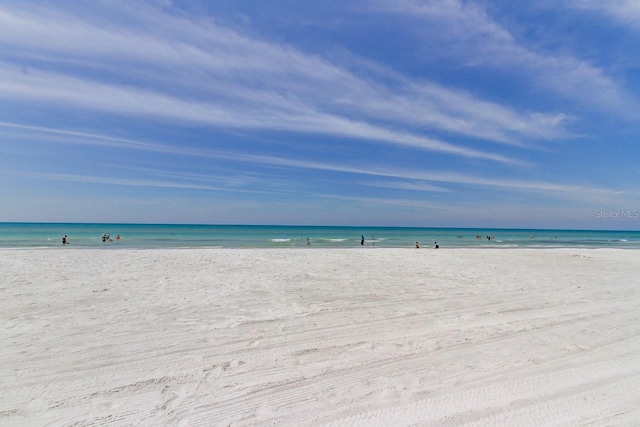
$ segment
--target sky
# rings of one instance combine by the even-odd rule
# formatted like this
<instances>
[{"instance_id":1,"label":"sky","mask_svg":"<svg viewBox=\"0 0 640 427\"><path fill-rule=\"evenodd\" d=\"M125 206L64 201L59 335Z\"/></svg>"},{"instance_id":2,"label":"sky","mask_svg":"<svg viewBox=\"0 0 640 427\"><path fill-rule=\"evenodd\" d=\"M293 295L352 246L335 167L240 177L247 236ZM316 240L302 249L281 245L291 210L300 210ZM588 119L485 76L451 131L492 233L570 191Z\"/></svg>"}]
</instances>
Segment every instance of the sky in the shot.
<instances>
[{"instance_id":1,"label":"sky","mask_svg":"<svg viewBox=\"0 0 640 427\"><path fill-rule=\"evenodd\" d=\"M640 2L633 0L541 0L533 2L502 0L270 0L148 0L41 1L5 0L0 5L0 221L324 225L601 229L640 230Z\"/></svg>"}]
</instances>

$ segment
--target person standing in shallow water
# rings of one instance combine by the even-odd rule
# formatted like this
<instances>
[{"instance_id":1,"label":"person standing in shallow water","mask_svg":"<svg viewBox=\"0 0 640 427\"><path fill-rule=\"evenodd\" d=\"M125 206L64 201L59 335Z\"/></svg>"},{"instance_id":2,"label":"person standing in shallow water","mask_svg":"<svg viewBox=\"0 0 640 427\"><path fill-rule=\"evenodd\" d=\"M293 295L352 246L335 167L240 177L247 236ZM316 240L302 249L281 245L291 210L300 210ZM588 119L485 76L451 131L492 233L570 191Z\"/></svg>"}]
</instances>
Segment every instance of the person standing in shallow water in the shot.
<instances>
[{"instance_id":1,"label":"person standing in shallow water","mask_svg":"<svg viewBox=\"0 0 640 427\"><path fill-rule=\"evenodd\" d=\"M364 246L364 242L365 240L364 235L361 235L361 240L360 242L361 246Z\"/></svg>"}]
</instances>

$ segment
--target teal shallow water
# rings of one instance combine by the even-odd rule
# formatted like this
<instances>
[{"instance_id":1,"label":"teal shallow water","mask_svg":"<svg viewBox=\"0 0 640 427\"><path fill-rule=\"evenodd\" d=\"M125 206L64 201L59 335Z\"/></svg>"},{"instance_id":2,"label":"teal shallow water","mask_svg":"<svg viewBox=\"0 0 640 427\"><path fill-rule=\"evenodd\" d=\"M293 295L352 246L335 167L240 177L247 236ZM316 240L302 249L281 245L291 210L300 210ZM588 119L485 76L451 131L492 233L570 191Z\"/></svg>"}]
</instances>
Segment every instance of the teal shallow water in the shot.
<instances>
[{"instance_id":1,"label":"teal shallow water","mask_svg":"<svg viewBox=\"0 0 640 427\"><path fill-rule=\"evenodd\" d=\"M432 248L437 240L440 247L539 247L640 248L640 231L624 231L504 229L370 227L295 226L219 225L88 224L74 223L0 223L0 248L62 247L61 238L66 234L72 247L174 248L179 247L229 247L233 248L302 247L333 247L338 248L359 247L364 235L364 247L413 247L417 240L422 248ZM103 234L110 234L110 240L102 241Z\"/></svg>"}]
</instances>

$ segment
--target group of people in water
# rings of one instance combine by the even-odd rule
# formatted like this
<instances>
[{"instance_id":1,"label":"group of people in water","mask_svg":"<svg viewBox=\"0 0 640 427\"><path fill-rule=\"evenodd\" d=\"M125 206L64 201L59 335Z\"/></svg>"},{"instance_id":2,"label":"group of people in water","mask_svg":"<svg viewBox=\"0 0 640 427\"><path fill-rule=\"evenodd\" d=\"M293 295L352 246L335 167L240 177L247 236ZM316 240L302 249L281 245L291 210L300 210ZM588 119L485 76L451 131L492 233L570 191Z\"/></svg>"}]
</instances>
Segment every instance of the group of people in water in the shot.
<instances>
[{"instance_id":1,"label":"group of people in water","mask_svg":"<svg viewBox=\"0 0 640 427\"><path fill-rule=\"evenodd\" d=\"M364 235L361 235L360 243L362 247L363 245L364 247L365 239ZM439 249L439 245L437 241L434 242L434 247L435 249ZM420 248L420 245L418 241L416 241L415 244L415 248Z\"/></svg>"},{"instance_id":2,"label":"group of people in water","mask_svg":"<svg viewBox=\"0 0 640 427\"><path fill-rule=\"evenodd\" d=\"M365 239L364 235L361 235L360 240L360 245L363 246L365 245ZM306 243L309 247L311 244L311 239L307 237L306 239ZM437 249L439 248L439 245L437 241L435 241L434 244L434 248ZM420 248L420 245L418 241L416 241L415 244L415 248Z\"/></svg>"},{"instance_id":3,"label":"group of people in water","mask_svg":"<svg viewBox=\"0 0 640 427\"><path fill-rule=\"evenodd\" d=\"M113 240L110 235L110 233L104 233L102 236L102 242L112 242ZM63 245L67 245L70 244L69 237L66 235L64 235L61 240ZM115 239L116 240L120 240L121 238L119 234L118 234Z\"/></svg>"},{"instance_id":4,"label":"group of people in water","mask_svg":"<svg viewBox=\"0 0 640 427\"><path fill-rule=\"evenodd\" d=\"M110 233L106 233L102 235L102 241L105 242L111 242L114 240L112 239L111 238ZM118 234L115 239L116 240L120 240L120 235Z\"/></svg>"},{"instance_id":5,"label":"group of people in water","mask_svg":"<svg viewBox=\"0 0 640 427\"><path fill-rule=\"evenodd\" d=\"M494 240L495 238L495 236L493 236L487 235L486 238L488 240ZM479 235L476 235L476 240L480 240L483 238Z\"/></svg>"},{"instance_id":6,"label":"group of people in water","mask_svg":"<svg viewBox=\"0 0 640 427\"><path fill-rule=\"evenodd\" d=\"M434 247L435 249L439 249L439 245L437 241L434 242ZM415 246L415 248L420 248L420 245L418 241L416 241Z\"/></svg>"}]
</instances>

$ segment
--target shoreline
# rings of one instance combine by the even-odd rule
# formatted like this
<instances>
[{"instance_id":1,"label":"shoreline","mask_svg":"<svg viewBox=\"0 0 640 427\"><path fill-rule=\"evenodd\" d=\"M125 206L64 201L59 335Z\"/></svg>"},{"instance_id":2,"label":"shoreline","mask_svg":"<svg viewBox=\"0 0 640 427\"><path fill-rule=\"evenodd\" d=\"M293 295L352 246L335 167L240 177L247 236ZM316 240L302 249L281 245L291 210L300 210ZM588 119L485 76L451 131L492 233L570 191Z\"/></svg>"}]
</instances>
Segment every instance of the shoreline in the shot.
<instances>
[{"instance_id":1,"label":"shoreline","mask_svg":"<svg viewBox=\"0 0 640 427\"><path fill-rule=\"evenodd\" d=\"M263 250L285 251L289 250L310 251L315 250L338 251L384 251L389 250L426 251L487 251L530 250L534 251L545 250L581 250L590 251L597 250L630 251L640 250L640 246L565 246L557 245L553 246L533 245L520 246L516 245L509 245L457 246L442 246L435 248L431 245L422 245L418 248L409 245L405 246L382 246L372 245L363 247L358 245L346 246L297 245L285 246L132 246L127 246L108 243L104 245L85 246L72 244L51 246L0 246L0 251L62 251L66 250L87 251L153 251L190 250L222 250L229 251L238 250L242 251Z\"/></svg>"},{"instance_id":2,"label":"shoreline","mask_svg":"<svg viewBox=\"0 0 640 427\"><path fill-rule=\"evenodd\" d=\"M110 246L137 248L217 247L232 248L288 248L299 247L352 248L356 247L413 248L418 241L423 248L433 247L437 241L441 248L528 247L613 247L640 248L640 231L598 231L507 229L477 229L390 227L379 227L283 226L227 226L104 224L0 224L0 247L16 248L33 247L60 247L63 237L73 247L100 248ZM102 236L107 236L108 241L103 241Z\"/></svg>"},{"instance_id":3,"label":"shoreline","mask_svg":"<svg viewBox=\"0 0 640 427\"><path fill-rule=\"evenodd\" d=\"M186 249L84 248L68 251L57 248L0 250L0 311L5 330L0 356L0 425L88 424L167 425L405 425L409 424L537 425L632 425L640 416L640 333L637 328L640 309L640 262L637 253L616 248L543 250L539 248L443 248L301 248L191 248Z\"/></svg>"}]
</instances>

